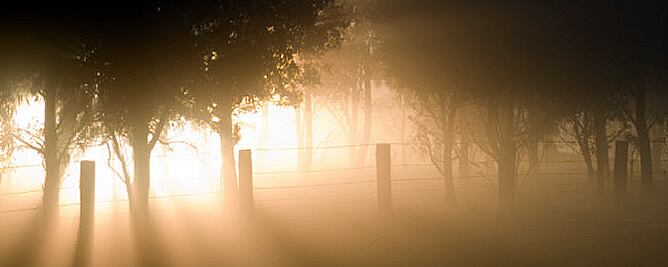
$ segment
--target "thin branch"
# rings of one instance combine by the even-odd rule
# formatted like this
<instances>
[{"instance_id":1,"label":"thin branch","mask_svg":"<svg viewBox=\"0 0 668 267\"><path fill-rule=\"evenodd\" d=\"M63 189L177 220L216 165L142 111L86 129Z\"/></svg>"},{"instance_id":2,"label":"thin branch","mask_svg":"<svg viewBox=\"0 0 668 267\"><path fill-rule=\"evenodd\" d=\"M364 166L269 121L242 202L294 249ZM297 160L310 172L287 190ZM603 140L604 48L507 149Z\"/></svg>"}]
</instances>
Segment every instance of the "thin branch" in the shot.
<instances>
[{"instance_id":1,"label":"thin branch","mask_svg":"<svg viewBox=\"0 0 668 267\"><path fill-rule=\"evenodd\" d=\"M111 135L112 139L113 148L116 155L119 159L120 160L124 176L126 181L125 180L126 185L129 185L130 176L129 171L127 166L127 162L120 148L120 146L117 138L115 133Z\"/></svg>"},{"instance_id":2,"label":"thin branch","mask_svg":"<svg viewBox=\"0 0 668 267\"><path fill-rule=\"evenodd\" d=\"M169 111L166 111L161 118L160 118L155 130L154 131L151 139L148 145L149 150L152 150L158 141L167 121L168 121Z\"/></svg>"},{"instance_id":3,"label":"thin branch","mask_svg":"<svg viewBox=\"0 0 668 267\"><path fill-rule=\"evenodd\" d=\"M107 165L120 180L127 185L126 178L123 174L119 173L113 165L112 160L113 156L112 153L112 149L107 141L106 145L107 151Z\"/></svg>"},{"instance_id":4,"label":"thin branch","mask_svg":"<svg viewBox=\"0 0 668 267\"><path fill-rule=\"evenodd\" d=\"M186 141L180 140L171 140L159 139L160 144L168 146L169 150L173 150L172 149L170 145L175 144L181 144L185 145L189 147L194 151L197 156L198 160L203 164L206 164L206 161L201 158L201 154L198 147L194 144Z\"/></svg>"},{"instance_id":5,"label":"thin branch","mask_svg":"<svg viewBox=\"0 0 668 267\"><path fill-rule=\"evenodd\" d=\"M43 147L44 146L39 144L37 145L33 144L25 140L21 137L19 135L13 134L12 133L12 137L21 143L28 148L32 149L41 154L45 154L45 152Z\"/></svg>"}]
</instances>

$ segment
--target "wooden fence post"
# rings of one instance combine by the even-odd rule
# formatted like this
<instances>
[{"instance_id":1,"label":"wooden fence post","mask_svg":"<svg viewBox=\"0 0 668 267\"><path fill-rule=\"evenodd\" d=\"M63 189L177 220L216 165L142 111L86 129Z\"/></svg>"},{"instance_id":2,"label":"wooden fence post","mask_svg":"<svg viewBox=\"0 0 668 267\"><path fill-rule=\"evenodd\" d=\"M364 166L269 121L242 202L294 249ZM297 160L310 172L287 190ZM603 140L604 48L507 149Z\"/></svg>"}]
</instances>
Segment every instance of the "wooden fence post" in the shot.
<instances>
[{"instance_id":1,"label":"wooden fence post","mask_svg":"<svg viewBox=\"0 0 668 267\"><path fill-rule=\"evenodd\" d=\"M240 150L239 153L238 172L239 170L239 180L240 202L241 208L249 210L253 209L254 205L253 181L252 158L251 154L251 150Z\"/></svg>"},{"instance_id":2,"label":"wooden fence post","mask_svg":"<svg viewBox=\"0 0 668 267\"><path fill-rule=\"evenodd\" d=\"M377 199L379 211L382 213L389 213L392 209L391 170L391 149L390 144L377 144L376 149L376 169L377 191Z\"/></svg>"},{"instance_id":3,"label":"wooden fence post","mask_svg":"<svg viewBox=\"0 0 668 267\"><path fill-rule=\"evenodd\" d=\"M89 266L92 247L92 241L95 216L95 161L81 161L80 166L80 218L79 231L75 261L74 266Z\"/></svg>"},{"instance_id":4,"label":"wooden fence post","mask_svg":"<svg viewBox=\"0 0 668 267\"><path fill-rule=\"evenodd\" d=\"M82 222L93 222L95 213L95 161L81 161L80 170L80 186L81 218Z\"/></svg>"},{"instance_id":5,"label":"wooden fence post","mask_svg":"<svg viewBox=\"0 0 668 267\"><path fill-rule=\"evenodd\" d=\"M615 202L619 204L623 203L626 199L627 195L628 165L628 142L624 141L616 141L615 146L614 178L614 194Z\"/></svg>"}]
</instances>

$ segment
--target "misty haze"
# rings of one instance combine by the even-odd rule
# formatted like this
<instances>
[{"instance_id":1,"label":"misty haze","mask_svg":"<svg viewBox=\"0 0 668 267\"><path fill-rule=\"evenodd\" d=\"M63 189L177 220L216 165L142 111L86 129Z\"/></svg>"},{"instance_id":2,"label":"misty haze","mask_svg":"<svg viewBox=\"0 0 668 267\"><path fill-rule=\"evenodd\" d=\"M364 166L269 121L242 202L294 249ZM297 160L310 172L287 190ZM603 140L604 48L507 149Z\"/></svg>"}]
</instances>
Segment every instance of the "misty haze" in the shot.
<instances>
[{"instance_id":1,"label":"misty haze","mask_svg":"<svg viewBox=\"0 0 668 267\"><path fill-rule=\"evenodd\" d=\"M3 4L0 14L0 267L133 266L162 267L199 266L668 266L668 40L668 3L664 1L506 1L364 0L195 0L173 1L34 3Z\"/></svg>"}]
</instances>

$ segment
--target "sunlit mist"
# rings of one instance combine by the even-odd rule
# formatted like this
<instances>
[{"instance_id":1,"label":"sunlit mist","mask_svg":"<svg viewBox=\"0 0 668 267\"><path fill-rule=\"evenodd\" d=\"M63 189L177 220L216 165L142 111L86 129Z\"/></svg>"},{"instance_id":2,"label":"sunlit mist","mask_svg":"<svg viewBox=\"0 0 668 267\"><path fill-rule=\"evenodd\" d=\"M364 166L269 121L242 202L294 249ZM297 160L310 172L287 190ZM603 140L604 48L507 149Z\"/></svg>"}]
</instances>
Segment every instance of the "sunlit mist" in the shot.
<instances>
[{"instance_id":1,"label":"sunlit mist","mask_svg":"<svg viewBox=\"0 0 668 267\"><path fill-rule=\"evenodd\" d=\"M0 10L0 267L133 266L157 267L214 266L668 266L668 177L666 173L668 125L668 1L537 1L327 0L201 1L152 1L139 3L6 3Z\"/></svg>"}]
</instances>

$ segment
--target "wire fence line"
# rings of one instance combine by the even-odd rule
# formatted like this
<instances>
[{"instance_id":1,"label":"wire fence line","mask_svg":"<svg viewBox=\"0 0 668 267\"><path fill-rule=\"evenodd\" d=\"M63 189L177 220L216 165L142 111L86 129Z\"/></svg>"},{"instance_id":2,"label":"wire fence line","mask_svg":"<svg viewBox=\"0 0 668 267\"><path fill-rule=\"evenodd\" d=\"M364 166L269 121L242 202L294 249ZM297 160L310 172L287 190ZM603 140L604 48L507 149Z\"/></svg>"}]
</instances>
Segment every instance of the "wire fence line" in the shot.
<instances>
[{"instance_id":1,"label":"wire fence line","mask_svg":"<svg viewBox=\"0 0 668 267\"><path fill-rule=\"evenodd\" d=\"M332 168L309 170L294 170L272 171L254 171L253 174L260 177L265 176L287 174L291 174L300 175L306 173L317 173L338 172L358 170L371 170L376 168L376 166L363 166L359 167L354 167ZM198 176L185 179L162 178L152 179L153 182L193 182L207 180L211 181L216 180L221 180L220 176ZM588 175L584 172L537 172L533 173L518 173L519 176L527 175L532 176L579 176ZM1 193L0 197L36 193L41 193L43 189L36 189L24 191ZM433 163L416 163L414 164L402 164L392 165L392 168L417 167L432 167ZM496 177L496 175L455 175L452 179L468 179L473 178ZM418 180L420 179L400 178L391 179L398 182ZM62 186L58 189L63 190L78 189L78 186ZM553 163L562 163L569 162L571 161L553 161ZM432 179L444 180L444 177L436 177ZM261 188L255 187L260 190L270 188ZM312 186L310 185L306 185L305 187Z\"/></svg>"},{"instance_id":2,"label":"wire fence line","mask_svg":"<svg viewBox=\"0 0 668 267\"><path fill-rule=\"evenodd\" d=\"M331 149L348 148L368 146L374 146L378 144L372 143L360 143L358 144L349 144L329 145L310 147L270 147L272 148L263 147L250 149L253 151L285 151L316 150ZM399 145L403 145L407 143L387 143L390 144Z\"/></svg>"},{"instance_id":3,"label":"wire fence line","mask_svg":"<svg viewBox=\"0 0 668 267\"><path fill-rule=\"evenodd\" d=\"M341 172L355 170L366 170L375 169L375 166L364 166L366 167L336 168L307 171L285 171L253 172L253 174L261 177L264 176L282 174L293 174L298 175L306 173L314 173ZM288 188L302 188L330 186L354 184L375 183L375 180L365 180L356 182L343 182L312 184L306 184L286 186L274 186L268 187L258 186L254 187L254 190L266 190ZM201 176L197 177L192 177L185 179L173 179L163 178L153 179L152 182L188 182L211 181L218 181L222 178L218 176ZM586 176L585 172L551 172L547 173L534 173L528 175L530 176ZM393 178L391 182L406 182L428 180L445 180L444 176L434 176L427 178ZM1 193L0 197L5 197L28 194L42 193L43 189L30 190L14 192ZM477 178L496 178L496 175L458 175L453 177L454 180L461 180ZM60 190L70 190L79 189L78 186L68 186L64 187L59 187ZM420 164L418 165L409 165L412 167L430 167L432 164ZM402 165L395 165L391 167L396 168L407 167Z\"/></svg>"},{"instance_id":4,"label":"wire fence line","mask_svg":"<svg viewBox=\"0 0 668 267\"><path fill-rule=\"evenodd\" d=\"M352 175L348 172L363 170L373 170L377 166L358 166L354 167L328 168L308 170L265 170L253 171L253 175L257 178L276 177L283 175L301 175L305 173L318 175L330 173L334 175L339 174ZM256 186L252 189L258 192L267 191L274 191L292 189L307 189L355 185L372 184L376 183L376 179L366 179L354 181L348 181L341 179L342 181L322 183L305 183L282 185L262 186ZM313 147L296 147L262 148L253 149L252 151L269 152L328 149L336 149L378 145L376 144L344 144ZM426 177L405 176L393 177L391 182L399 184L422 182L440 182L446 179L439 175L430 175ZM586 172L544 172L540 173L518 173L518 179L525 179L529 177L551 176L570 177L586 177ZM205 181L215 181L221 178L217 176L198 176L185 179L170 179L162 178L153 180L153 182L184 182L195 183ZM220 194L220 190L213 191L166 195L158 196L151 196L150 199L172 199L196 196ZM397 169L413 167L434 169L434 165L429 162L415 162L411 163L392 164L392 168ZM0 193L0 197L8 197L42 193L42 188L17 192ZM452 178L456 180L485 179L496 178L496 175L458 175ZM39 210L39 206L34 207L0 210L0 214L6 214ZM540 162L543 164L556 163L554 164L583 163L585 160L546 160ZM367 192L365 193L345 193L322 195L326 197L345 197L359 194L371 196L376 192ZM265 202L287 200L298 200L302 198L280 198L257 199L256 202ZM29 168L42 167L42 164L26 164L13 166L15 168ZM114 199L112 200L99 200L95 203L127 202L129 199ZM390 145L409 146L418 146L423 144L415 143L385 143ZM78 202L60 204L60 207L78 206ZM63 190L78 189L78 186L66 186L59 189ZM166 157L177 153L170 152L169 154L155 155L155 157ZM493 160L476 160L476 162L496 162ZM79 163L80 159L71 163L74 164ZM489 189L489 185L479 185L484 187ZM425 192L423 190L419 190L415 193ZM106 162L108 159L98 159ZM572 184L582 184L580 181ZM573 182L573 178L567 181ZM520 161L529 161L523 159ZM409 191L401 191L405 193Z\"/></svg>"},{"instance_id":5,"label":"wire fence line","mask_svg":"<svg viewBox=\"0 0 668 267\"><path fill-rule=\"evenodd\" d=\"M254 171L253 174L260 177L265 176L287 174L291 174L300 175L306 173L317 173L338 172L358 170L371 170L376 168L376 166L363 166L359 167L333 168L310 170L268 171ZM216 180L221 180L220 176L200 176L184 179L162 178L152 179L153 182L193 182L207 180L211 181ZM587 174L584 172L538 172L536 173L520 173L517 175L542 176L582 176ZM41 193L43 189L34 189L36 190L31 190L15 192L9 192L0 194L0 197L17 195L35 193ZM392 165L392 168L417 167L432 167L433 163L422 163L420 164L406 164ZM473 178L496 177L496 175L457 175L452 178L455 179L468 179ZM420 180L421 178L416 179L412 178L393 178L392 180L397 182L406 181L411 181ZM62 186L58 189L63 190L78 189L78 186ZM430 179L444 180L444 177L435 177ZM256 187L255 189L262 190L271 188ZM314 186L312 185L304 185L304 187ZM561 161L556 162L561 164Z\"/></svg>"},{"instance_id":6,"label":"wire fence line","mask_svg":"<svg viewBox=\"0 0 668 267\"><path fill-rule=\"evenodd\" d=\"M167 195L149 196L149 200L170 199L175 199L194 196L198 196L219 194L219 191L206 191L208 192L184 193ZM0 214L6 213L10 213L28 211L38 211L41 209L41 205L31 207L5 210L0 211ZM129 202L129 199L125 198L117 198L119 199L105 200L96 200L95 202L96 204L115 203L120 203ZM82 203L78 202L71 202L67 203L62 203L57 206L59 207L65 207L78 206Z\"/></svg>"},{"instance_id":7,"label":"wire fence line","mask_svg":"<svg viewBox=\"0 0 668 267\"><path fill-rule=\"evenodd\" d=\"M264 186L255 186L253 190L259 193L265 191L275 191L291 189L337 188L342 186L373 185L376 183L376 179L364 179L366 180L335 182L307 184L284 185ZM214 191L203 191L191 193L185 193L162 195L153 195L148 198L152 200L157 199L175 199L187 197L209 195L215 195L220 194L219 189ZM436 181L440 182L445 180L442 176L431 176L429 177L409 178L403 177L391 179L393 183L411 183L429 181ZM346 197L358 195L365 195L372 196L377 193L374 191L370 192L345 193L327 194L321 196L323 197L335 198L338 197ZM31 211L39 211L40 205L31 207L5 210L0 211L0 214L4 214ZM260 198L255 201L261 202L265 202L287 200L299 200L304 198L296 197L289 198L272 197L267 199ZM130 201L126 198L106 200L97 200L95 204L126 202ZM41 190L30 190L30 191L6 193L0 196L10 196L25 193L41 193ZM79 206L80 202L60 203L59 207ZM482 176L475 176L471 175L466 177L459 177L456 179L484 178ZM404 191L395 193L398 197L402 193L409 193L412 191ZM422 192L425 190L417 190L416 193ZM79 189L77 188L69 187L66 189ZM440 186L435 191L441 190ZM204 180L202 179L194 179L197 180ZM481 188L486 187L481 185ZM576 175L574 172L572 175Z\"/></svg>"}]
</instances>

